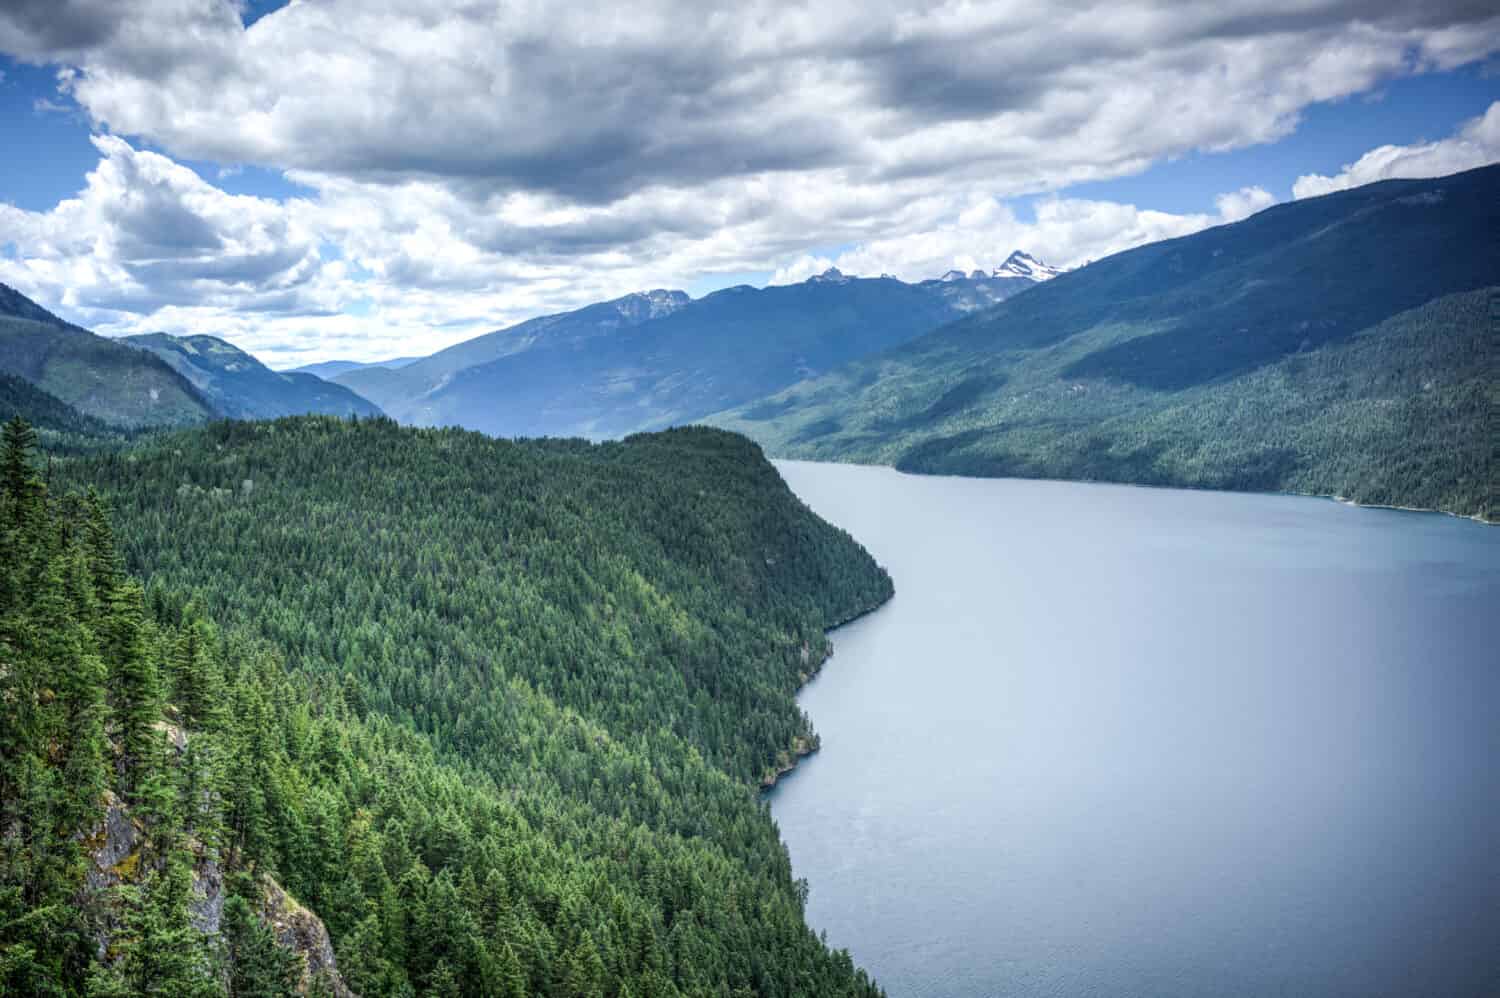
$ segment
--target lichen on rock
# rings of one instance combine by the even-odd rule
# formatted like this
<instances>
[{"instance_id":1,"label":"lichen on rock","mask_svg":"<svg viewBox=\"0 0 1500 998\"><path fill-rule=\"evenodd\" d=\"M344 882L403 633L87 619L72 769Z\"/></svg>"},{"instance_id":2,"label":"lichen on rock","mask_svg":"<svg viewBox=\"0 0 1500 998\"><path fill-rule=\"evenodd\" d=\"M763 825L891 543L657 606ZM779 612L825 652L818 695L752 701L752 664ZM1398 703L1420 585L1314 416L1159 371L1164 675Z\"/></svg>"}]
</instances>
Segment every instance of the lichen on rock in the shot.
<instances>
[{"instance_id":1,"label":"lichen on rock","mask_svg":"<svg viewBox=\"0 0 1500 998\"><path fill-rule=\"evenodd\" d=\"M307 994L314 983L320 983L340 998L356 998L338 973L331 940L321 919L299 903L270 877L263 877L263 898L260 913L262 919L271 929L280 945L300 954L303 958L304 968L298 991Z\"/></svg>"}]
</instances>

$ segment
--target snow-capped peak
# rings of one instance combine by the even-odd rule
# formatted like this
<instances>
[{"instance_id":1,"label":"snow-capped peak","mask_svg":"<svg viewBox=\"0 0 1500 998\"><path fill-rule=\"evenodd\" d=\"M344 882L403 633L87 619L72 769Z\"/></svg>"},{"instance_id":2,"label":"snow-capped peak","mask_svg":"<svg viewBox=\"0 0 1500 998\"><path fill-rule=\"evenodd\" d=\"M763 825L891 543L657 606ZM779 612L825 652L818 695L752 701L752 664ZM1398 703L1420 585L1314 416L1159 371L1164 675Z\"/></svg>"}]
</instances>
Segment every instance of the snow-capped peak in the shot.
<instances>
[{"instance_id":1,"label":"snow-capped peak","mask_svg":"<svg viewBox=\"0 0 1500 998\"><path fill-rule=\"evenodd\" d=\"M943 274L939 280L949 283L968 279L968 275L962 270L953 269Z\"/></svg>"},{"instance_id":2,"label":"snow-capped peak","mask_svg":"<svg viewBox=\"0 0 1500 998\"><path fill-rule=\"evenodd\" d=\"M1048 280L1058 275L1061 271L1038 260L1025 252L1017 250L1008 257L1003 264L992 272L992 277L1024 278L1038 282Z\"/></svg>"},{"instance_id":3,"label":"snow-capped peak","mask_svg":"<svg viewBox=\"0 0 1500 998\"><path fill-rule=\"evenodd\" d=\"M835 267L830 267L822 273L814 276L808 279L808 283L846 283L851 279Z\"/></svg>"}]
</instances>

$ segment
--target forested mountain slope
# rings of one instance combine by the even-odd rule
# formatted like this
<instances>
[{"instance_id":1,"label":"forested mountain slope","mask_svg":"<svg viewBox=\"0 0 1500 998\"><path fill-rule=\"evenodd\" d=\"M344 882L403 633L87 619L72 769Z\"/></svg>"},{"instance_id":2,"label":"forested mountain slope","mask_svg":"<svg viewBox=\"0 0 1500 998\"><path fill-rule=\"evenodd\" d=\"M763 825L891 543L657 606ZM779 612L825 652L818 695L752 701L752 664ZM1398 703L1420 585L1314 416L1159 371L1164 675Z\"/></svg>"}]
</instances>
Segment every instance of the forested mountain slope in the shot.
<instances>
[{"instance_id":1,"label":"forested mountain slope","mask_svg":"<svg viewBox=\"0 0 1500 998\"><path fill-rule=\"evenodd\" d=\"M186 378L208 399L219 413L230 418L271 418L289 415L318 414L349 416L380 416L380 409L348 388L306 372L274 372L251 355L216 337L201 335L183 337L156 333L126 337L122 341L160 357Z\"/></svg>"},{"instance_id":2,"label":"forested mountain slope","mask_svg":"<svg viewBox=\"0 0 1500 998\"><path fill-rule=\"evenodd\" d=\"M1500 165L1433 180L1391 181L1274 207L1247 220L1109 257L880 356L864 360L709 420L754 436L778 455L888 463L914 472L1095 479L1167 485L1335 494L1367 502L1434 507L1493 518L1491 432L1485 421L1493 403L1500 248Z\"/></svg>"},{"instance_id":3,"label":"forested mountain slope","mask_svg":"<svg viewBox=\"0 0 1500 998\"><path fill-rule=\"evenodd\" d=\"M121 571L105 508L94 498L50 496L31 465L34 432L19 419L6 424L0 466L0 694L5 712L0 731L0 995L286 995L308 989L347 996L327 948L325 929L277 886L263 831L268 812L259 796L292 769L280 748L292 717L283 709L270 709L267 697L295 703L279 667L241 644L224 645L195 610L148 608L142 588ZM290 924L317 947L304 945L281 930Z\"/></svg>"},{"instance_id":4,"label":"forested mountain slope","mask_svg":"<svg viewBox=\"0 0 1500 998\"><path fill-rule=\"evenodd\" d=\"M114 429L99 419L87 416L24 379L10 374L0 373L0 423L21 415L34 429L50 435L54 434L68 437L106 435L114 433Z\"/></svg>"},{"instance_id":5,"label":"forested mountain slope","mask_svg":"<svg viewBox=\"0 0 1500 998\"><path fill-rule=\"evenodd\" d=\"M831 954L802 921L803 894L754 785L814 738L792 695L827 651L823 628L885 600L891 582L850 538L810 514L748 441L713 430L682 430L598 446L570 440L507 443L460 431L404 430L386 419L351 423L312 417L265 423L224 423L144 441L128 451L59 462L53 478L97 485L113 502L125 562L149 581L144 611L164 650L146 659L207 663L169 667L160 711L211 757L198 770L181 762L150 796L128 781L120 788L145 823L146 833L181 827L189 856L166 851L126 885L157 924L189 933L198 846L229 872L269 876L327 922L342 979L358 993L487 995L876 994L844 954ZM92 974L130 973L129 959L99 969L65 941L42 948L25 899L38 873L29 860L6 859L11 908L0 913L0 945L30 966L68 966L67 993ZM53 897L81 875L77 856L59 866ZM253 900L263 881L239 879L234 889ZM88 794L74 800L77 822L88 823ZM200 799L218 803L213 815L191 814ZM211 966L217 939L201 940ZM222 714L194 704L228 703Z\"/></svg>"},{"instance_id":6,"label":"forested mountain slope","mask_svg":"<svg viewBox=\"0 0 1500 998\"><path fill-rule=\"evenodd\" d=\"M0 370L18 376L87 415L121 426L180 425L202 421L215 415L211 406L184 378L158 358L65 322L8 287L0 284Z\"/></svg>"}]
</instances>

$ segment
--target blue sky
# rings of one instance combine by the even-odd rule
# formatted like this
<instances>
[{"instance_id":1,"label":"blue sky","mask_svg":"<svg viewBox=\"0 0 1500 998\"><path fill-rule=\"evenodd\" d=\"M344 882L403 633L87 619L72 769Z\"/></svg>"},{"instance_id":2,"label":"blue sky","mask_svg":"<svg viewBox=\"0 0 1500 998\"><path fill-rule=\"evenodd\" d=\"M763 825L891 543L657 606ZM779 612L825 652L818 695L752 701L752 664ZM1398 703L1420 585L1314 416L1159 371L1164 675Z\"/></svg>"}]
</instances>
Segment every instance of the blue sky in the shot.
<instances>
[{"instance_id":1,"label":"blue sky","mask_svg":"<svg viewBox=\"0 0 1500 998\"><path fill-rule=\"evenodd\" d=\"M1500 158L1500 19L1468 4L1278 0L1187 9L1161 0L1125 0L1107 5L980 2L963 6L830 0L811 8L751 0L706 20L685 0L501 15L454 0L414 0L392 9L351 0L234 3L214 0L12 0L0 14L0 279L102 333L214 332L279 363L426 352L497 326L650 287L682 287L697 296L732 284L800 280L833 264L851 273L919 279L955 267L992 267L1017 247L1064 266L1240 217L1277 201L1386 177L1450 172Z\"/></svg>"}]
</instances>

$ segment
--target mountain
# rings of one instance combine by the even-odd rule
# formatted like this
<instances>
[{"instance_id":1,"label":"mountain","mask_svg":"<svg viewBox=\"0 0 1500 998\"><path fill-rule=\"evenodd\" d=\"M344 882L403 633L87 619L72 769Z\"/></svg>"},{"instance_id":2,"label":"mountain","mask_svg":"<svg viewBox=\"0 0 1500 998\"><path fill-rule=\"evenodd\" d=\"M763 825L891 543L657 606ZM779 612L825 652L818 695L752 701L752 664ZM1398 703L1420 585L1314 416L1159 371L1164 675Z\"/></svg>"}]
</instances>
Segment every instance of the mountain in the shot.
<instances>
[{"instance_id":1,"label":"mountain","mask_svg":"<svg viewBox=\"0 0 1500 998\"><path fill-rule=\"evenodd\" d=\"M84 414L20 377L0 372L0 423L19 416L39 431L70 436L95 437L114 435L115 429L101 420Z\"/></svg>"},{"instance_id":2,"label":"mountain","mask_svg":"<svg viewBox=\"0 0 1500 998\"><path fill-rule=\"evenodd\" d=\"M400 421L431 425L441 421L435 418L423 418L432 407L425 399L443 389L458 372L538 347L583 351L589 343L630 327L672 314L691 302L683 291L657 290L629 295L569 312L539 317L456 345L396 369L370 367L336 376L335 380L376 401ZM509 404L505 398L493 400L497 414ZM478 429L476 424L461 419L444 420Z\"/></svg>"},{"instance_id":3,"label":"mountain","mask_svg":"<svg viewBox=\"0 0 1500 998\"><path fill-rule=\"evenodd\" d=\"M974 270L967 273L960 270L950 270L939 278L921 282L917 286L943 299L957 316L993 306L1032 286L1057 275L1060 271L1037 261L1027 254L1016 251L1001 265L988 274L981 270Z\"/></svg>"},{"instance_id":4,"label":"mountain","mask_svg":"<svg viewBox=\"0 0 1500 998\"><path fill-rule=\"evenodd\" d=\"M895 348L709 419L747 433L780 456L887 463L909 471L977 475L1072 478L1213 488L1292 491L1496 517L1490 489L1493 435L1486 425L1496 360L1493 330L1500 304L1500 165L1433 180L1389 181L1273 207L1243 221L1128 251L1047 280L1020 296Z\"/></svg>"},{"instance_id":5,"label":"mountain","mask_svg":"<svg viewBox=\"0 0 1500 998\"><path fill-rule=\"evenodd\" d=\"M180 425L202 421L216 415L211 404L188 381L159 358L65 322L10 287L0 284L0 370L18 376L82 413L119 426Z\"/></svg>"},{"instance_id":6,"label":"mountain","mask_svg":"<svg viewBox=\"0 0 1500 998\"><path fill-rule=\"evenodd\" d=\"M335 379L374 400L400 421L421 425L459 425L498 435L572 435L601 438L688 422L830 369L846 361L899 344L960 315L992 304L1038 282L1013 275L994 277L978 272L953 280L908 284L893 278L863 279L830 269L800 284L762 288L736 286L693 300L681 291L656 290L533 320L471 340L396 370L370 368L339 375Z\"/></svg>"},{"instance_id":7,"label":"mountain","mask_svg":"<svg viewBox=\"0 0 1500 998\"><path fill-rule=\"evenodd\" d=\"M345 360L334 360L304 365L290 369L290 373L308 373L327 380L348 372L372 367L398 368L423 358L417 357L402 357L376 362L365 362Z\"/></svg>"},{"instance_id":8,"label":"mountain","mask_svg":"<svg viewBox=\"0 0 1500 998\"><path fill-rule=\"evenodd\" d=\"M364 417L381 415L379 408L346 387L303 372L274 372L253 356L220 339L205 335L180 337L162 333L129 336L120 340L162 359L184 377L208 399L219 414L232 418L253 419L305 414L323 414Z\"/></svg>"},{"instance_id":9,"label":"mountain","mask_svg":"<svg viewBox=\"0 0 1500 998\"><path fill-rule=\"evenodd\" d=\"M299 417L270 422L222 422L142 439L125 450L56 463L49 492L99 493L77 501L40 503L39 461L26 468L23 431L7 428L0 502L9 522L0 569L6 654L0 689L7 711L0 757L0 909L5 913L0 990L8 994L254 994L881 995L845 952L832 952L804 921L805 895L757 788L818 742L795 693L830 653L826 629L888 599L891 580L848 535L813 515L749 440L701 427L594 445L575 440L503 441L464 431L402 428L391 421ZM125 552L151 591L125 573Z\"/></svg>"},{"instance_id":10,"label":"mountain","mask_svg":"<svg viewBox=\"0 0 1500 998\"><path fill-rule=\"evenodd\" d=\"M1059 275L1063 271L1044 263L1027 253L1017 250L1012 253L1003 264L992 272L991 277L1002 279L1019 279L1036 282L1049 280Z\"/></svg>"}]
</instances>

